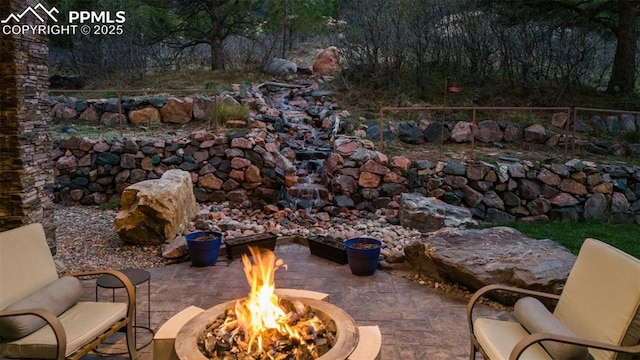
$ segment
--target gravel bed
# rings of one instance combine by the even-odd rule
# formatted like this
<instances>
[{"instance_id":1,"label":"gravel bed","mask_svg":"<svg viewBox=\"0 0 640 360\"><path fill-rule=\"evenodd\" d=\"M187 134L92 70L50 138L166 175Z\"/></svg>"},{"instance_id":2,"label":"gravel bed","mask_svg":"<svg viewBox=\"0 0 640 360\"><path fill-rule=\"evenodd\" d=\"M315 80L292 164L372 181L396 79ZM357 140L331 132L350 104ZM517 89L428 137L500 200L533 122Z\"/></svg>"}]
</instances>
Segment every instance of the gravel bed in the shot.
<instances>
[{"instance_id":1,"label":"gravel bed","mask_svg":"<svg viewBox=\"0 0 640 360\"><path fill-rule=\"evenodd\" d=\"M54 259L62 263L67 272L103 269L148 268L161 267L171 263L160 256L162 245L128 245L119 239L113 224L117 211L113 210L103 210L98 207L88 206L67 206L55 205L54 216L57 227L56 232L56 246L57 252Z\"/></svg>"}]
</instances>

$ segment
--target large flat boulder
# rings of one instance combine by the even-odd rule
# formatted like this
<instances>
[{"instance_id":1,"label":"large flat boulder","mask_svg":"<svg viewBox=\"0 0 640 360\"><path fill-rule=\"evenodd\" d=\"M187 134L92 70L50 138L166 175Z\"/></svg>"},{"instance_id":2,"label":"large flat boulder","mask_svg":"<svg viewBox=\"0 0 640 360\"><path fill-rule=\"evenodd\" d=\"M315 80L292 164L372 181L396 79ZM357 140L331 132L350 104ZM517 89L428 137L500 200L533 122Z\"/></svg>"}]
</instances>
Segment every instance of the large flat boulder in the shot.
<instances>
[{"instance_id":1,"label":"large flat boulder","mask_svg":"<svg viewBox=\"0 0 640 360\"><path fill-rule=\"evenodd\" d=\"M124 190L121 199L121 209L113 222L118 235L124 242L135 244L162 244L173 239L184 231L190 220L196 216L198 209L189 172L176 169L165 171L161 179L147 180L131 185Z\"/></svg>"},{"instance_id":2,"label":"large flat boulder","mask_svg":"<svg viewBox=\"0 0 640 360\"><path fill-rule=\"evenodd\" d=\"M416 229L425 232L435 231L444 227L467 228L474 228L478 226L477 222L473 219L469 210L465 208L448 204L434 197L425 197L420 194L414 193L402 193L399 215L400 223L403 226Z\"/></svg>"},{"instance_id":3,"label":"large flat boulder","mask_svg":"<svg viewBox=\"0 0 640 360\"><path fill-rule=\"evenodd\" d=\"M437 279L464 285L472 292L488 284L503 284L550 293L559 294L575 261L576 257L564 247L549 239L538 240L527 237L518 231L508 227L495 227L484 229L461 229L447 228L433 233L425 239L413 242L405 247L405 254L408 261L417 271ZM496 294L495 299L505 303L511 303L514 298Z\"/></svg>"}]
</instances>

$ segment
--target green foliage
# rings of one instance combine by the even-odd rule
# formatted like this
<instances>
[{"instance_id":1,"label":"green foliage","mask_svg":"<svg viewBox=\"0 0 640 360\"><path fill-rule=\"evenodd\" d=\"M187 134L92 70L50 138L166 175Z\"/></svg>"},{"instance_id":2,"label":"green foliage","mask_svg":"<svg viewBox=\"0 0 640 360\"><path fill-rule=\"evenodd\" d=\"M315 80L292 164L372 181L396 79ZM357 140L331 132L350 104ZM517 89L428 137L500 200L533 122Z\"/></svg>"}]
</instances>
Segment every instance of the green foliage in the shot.
<instances>
[{"instance_id":1,"label":"green foliage","mask_svg":"<svg viewBox=\"0 0 640 360\"><path fill-rule=\"evenodd\" d=\"M242 120L246 119L249 113L249 108L245 105L230 105L222 103L217 103L211 112L211 120L216 120L216 116L218 122L223 124L230 120Z\"/></svg>"},{"instance_id":2,"label":"green foliage","mask_svg":"<svg viewBox=\"0 0 640 360\"><path fill-rule=\"evenodd\" d=\"M623 135L624 140L629 144L639 144L640 142L640 131L637 131L633 132L625 132Z\"/></svg>"},{"instance_id":3,"label":"green foliage","mask_svg":"<svg viewBox=\"0 0 640 360\"><path fill-rule=\"evenodd\" d=\"M105 210L115 210L119 209L120 205L121 204L117 201L111 200L100 204L100 209L104 211Z\"/></svg>"},{"instance_id":4,"label":"green foliage","mask_svg":"<svg viewBox=\"0 0 640 360\"><path fill-rule=\"evenodd\" d=\"M640 258L640 227L636 224L612 224L596 222L583 222L565 223L546 221L541 221L532 223L514 222L506 225L518 230L529 237L537 239L551 239L566 247L576 255L585 238L595 238L611 245L635 257Z\"/></svg>"}]
</instances>

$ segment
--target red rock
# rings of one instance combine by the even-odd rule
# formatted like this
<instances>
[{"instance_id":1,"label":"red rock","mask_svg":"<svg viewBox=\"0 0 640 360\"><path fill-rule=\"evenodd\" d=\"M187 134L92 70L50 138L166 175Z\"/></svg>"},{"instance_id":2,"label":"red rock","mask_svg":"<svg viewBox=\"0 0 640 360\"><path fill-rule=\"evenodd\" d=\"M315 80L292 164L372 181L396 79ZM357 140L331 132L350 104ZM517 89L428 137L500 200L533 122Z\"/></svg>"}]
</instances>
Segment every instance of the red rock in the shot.
<instances>
[{"instance_id":1,"label":"red rock","mask_svg":"<svg viewBox=\"0 0 640 360\"><path fill-rule=\"evenodd\" d=\"M544 183L545 184L551 186L556 186L560 184L561 180L560 176L547 169L542 169L539 173L537 177L537 179Z\"/></svg>"},{"instance_id":2,"label":"red rock","mask_svg":"<svg viewBox=\"0 0 640 360\"><path fill-rule=\"evenodd\" d=\"M96 141L91 139L85 138L81 140L80 140L78 144L78 149L85 152L89 152L93 147Z\"/></svg>"},{"instance_id":3,"label":"red rock","mask_svg":"<svg viewBox=\"0 0 640 360\"><path fill-rule=\"evenodd\" d=\"M381 176L377 174L369 172L362 172L358 180L358 184L360 187L371 188L375 188L379 186L381 182Z\"/></svg>"},{"instance_id":4,"label":"red rock","mask_svg":"<svg viewBox=\"0 0 640 360\"><path fill-rule=\"evenodd\" d=\"M241 203L248 200L247 192L243 189L235 189L237 190L230 191L227 193L226 198L228 200L235 203Z\"/></svg>"},{"instance_id":5,"label":"red rock","mask_svg":"<svg viewBox=\"0 0 640 360\"><path fill-rule=\"evenodd\" d=\"M91 166L92 161L92 157L91 154L87 154L79 159L78 162L78 166L81 167L86 167Z\"/></svg>"},{"instance_id":6,"label":"red rock","mask_svg":"<svg viewBox=\"0 0 640 360\"><path fill-rule=\"evenodd\" d=\"M574 180L570 179L563 179L559 185L558 188L562 191L572 194L577 195L585 195L588 193L586 188L584 184L579 183Z\"/></svg>"},{"instance_id":7,"label":"red rock","mask_svg":"<svg viewBox=\"0 0 640 360\"><path fill-rule=\"evenodd\" d=\"M233 138L231 141L231 147L233 148L248 149L252 149L254 144L251 140L243 137L236 137L238 138Z\"/></svg>"},{"instance_id":8,"label":"red rock","mask_svg":"<svg viewBox=\"0 0 640 360\"><path fill-rule=\"evenodd\" d=\"M374 160L378 163L387 166L389 163L389 161L388 157L384 154L380 152L376 152L376 157Z\"/></svg>"},{"instance_id":9,"label":"red rock","mask_svg":"<svg viewBox=\"0 0 640 360\"><path fill-rule=\"evenodd\" d=\"M236 169L244 169L251 165L251 161L245 158L240 157L236 157L231 160L231 168Z\"/></svg>"},{"instance_id":10,"label":"red rock","mask_svg":"<svg viewBox=\"0 0 640 360\"><path fill-rule=\"evenodd\" d=\"M234 169L233 168L229 174L229 177L234 180L240 183L244 182L245 179L244 172L245 171Z\"/></svg>"},{"instance_id":11,"label":"red rock","mask_svg":"<svg viewBox=\"0 0 640 360\"><path fill-rule=\"evenodd\" d=\"M127 122L127 118L125 114L122 114L120 117L118 113L106 112L104 112L100 119L101 123L102 123L107 126L115 126L121 124L119 123L126 124Z\"/></svg>"},{"instance_id":12,"label":"red rock","mask_svg":"<svg viewBox=\"0 0 640 360\"><path fill-rule=\"evenodd\" d=\"M278 207L272 204L268 204L263 207L263 211L267 213L267 214L271 214L275 213L279 211Z\"/></svg>"},{"instance_id":13,"label":"red rock","mask_svg":"<svg viewBox=\"0 0 640 360\"><path fill-rule=\"evenodd\" d=\"M398 184L406 182L407 179L393 172L389 172L388 174L384 175L383 181L386 183L396 183Z\"/></svg>"},{"instance_id":14,"label":"red rock","mask_svg":"<svg viewBox=\"0 0 640 360\"><path fill-rule=\"evenodd\" d=\"M75 169L77 165L76 160L74 156L63 156L58 159L55 165L58 170L60 170Z\"/></svg>"},{"instance_id":15,"label":"red rock","mask_svg":"<svg viewBox=\"0 0 640 360\"><path fill-rule=\"evenodd\" d=\"M478 122L475 134L475 138L480 142L489 143L502 141L504 134L497 123L492 120L486 120L479 123Z\"/></svg>"},{"instance_id":16,"label":"red rock","mask_svg":"<svg viewBox=\"0 0 640 360\"><path fill-rule=\"evenodd\" d=\"M199 97L193 98L193 105L192 109L193 113L193 118L197 120L208 120L212 119L212 112L214 104L213 98Z\"/></svg>"},{"instance_id":17,"label":"red rock","mask_svg":"<svg viewBox=\"0 0 640 360\"><path fill-rule=\"evenodd\" d=\"M160 123L162 119L161 116L160 111L156 108L152 106L149 106L141 109L133 110L129 111L128 116L131 123L135 125L156 123Z\"/></svg>"},{"instance_id":18,"label":"red rock","mask_svg":"<svg viewBox=\"0 0 640 360\"><path fill-rule=\"evenodd\" d=\"M455 142L459 143L466 142L470 142L472 139L472 123L464 121L458 121L454 126L451 133L451 139Z\"/></svg>"},{"instance_id":19,"label":"red rock","mask_svg":"<svg viewBox=\"0 0 640 360\"><path fill-rule=\"evenodd\" d=\"M98 114L93 107L88 108L82 112L79 118L81 120L92 122L95 122L99 120L99 116Z\"/></svg>"},{"instance_id":20,"label":"red rock","mask_svg":"<svg viewBox=\"0 0 640 360\"><path fill-rule=\"evenodd\" d=\"M250 165L245 171L244 177L246 182L253 183L259 183L263 180L260 173L260 169L256 166L254 165Z\"/></svg>"},{"instance_id":21,"label":"red rock","mask_svg":"<svg viewBox=\"0 0 640 360\"><path fill-rule=\"evenodd\" d=\"M223 181L212 174L206 174L206 175L199 177L197 181L199 187L200 187L208 189L218 190L222 189L223 183Z\"/></svg>"},{"instance_id":22,"label":"red rock","mask_svg":"<svg viewBox=\"0 0 640 360\"><path fill-rule=\"evenodd\" d=\"M609 194L613 193L613 184L611 183L603 183L598 185L597 185L592 188L592 192L594 193Z\"/></svg>"},{"instance_id":23,"label":"red rock","mask_svg":"<svg viewBox=\"0 0 640 360\"><path fill-rule=\"evenodd\" d=\"M339 63L339 51L335 46L331 46L318 54L313 64L313 72L319 74L323 74L327 75L341 70L341 67Z\"/></svg>"},{"instance_id":24,"label":"red rock","mask_svg":"<svg viewBox=\"0 0 640 360\"><path fill-rule=\"evenodd\" d=\"M349 156L353 154L356 150L360 148L359 144L355 142L347 142L349 143L340 144L336 150L339 154L345 156Z\"/></svg>"},{"instance_id":25,"label":"red rock","mask_svg":"<svg viewBox=\"0 0 640 360\"><path fill-rule=\"evenodd\" d=\"M389 173L390 173L390 169L385 166L378 163L373 160L368 160L366 163L361 166L360 170L364 172L369 172L383 176Z\"/></svg>"},{"instance_id":26,"label":"red rock","mask_svg":"<svg viewBox=\"0 0 640 360\"><path fill-rule=\"evenodd\" d=\"M399 169L404 172L408 171L411 165L411 160L403 156L393 156L390 160L389 165L391 168L395 168Z\"/></svg>"},{"instance_id":27,"label":"red rock","mask_svg":"<svg viewBox=\"0 0 640 360\"><path fill-rule=\"evenodd\" d=\"M579 201L571 195L567 193L559 193L559 194L550 199L551 206L552 205L558 207L567 207L574 206L580 203L579 202Z\"/></svg>"},{"instance_id":28,"label":"red rock","mask_svg":"<svg viewBox=\"0 0 640 360\"><path fill-rule=\"evenodd\" d=\"M236 189L240 187L240 183L230 178L225 181L222 186L222 189L228 192Z\"/></svg>"},{"instance_id":29,"label":"red rock","mask_svg":"<svg viewBox=\"0 0 640 360\"><path fill-rule=\"evenodd\" d=\"M448 175L445 179L445 183L455 189L460 189L466 187L468 180L466 177L461 176Z\"/></svg>"},{"instance_id":30,"label":"red rock","mask_svg":"<svg viewBox=\"0 0 640 360\"><path fill-rule=\"evenodd\" d=\"M543 214L544 215L528 216L520 218L520 221L524 223L530 223L538 221L547 221L549 220L548 216Z\"/></svg>"},{"instance_id":31,"label":"red rock","mask_svg":"<svg viewBox=\"0 0 640 360\"><path fill-rule=\"evenodd\" d=\"M327 169L327 173L329 174L333 174L339 166L341 166L344 162L344 161L343 157L336 153L332 152L328 155L326 162L325 162Z\"/></svg>"},{"instance_id":32,"label":"red rock","mask_svg":"<svg viewBox=\"0 0 640 360\"><path fill-rule=\"evenodd\" d=\"M161 116L163 122L168 122L172 123L185 124L191 121L192 116L193 104L193 99L188 97L181 99L173 97L167 99L167 101L165 105L160 109Z\"/></svg>"}]
</instances>

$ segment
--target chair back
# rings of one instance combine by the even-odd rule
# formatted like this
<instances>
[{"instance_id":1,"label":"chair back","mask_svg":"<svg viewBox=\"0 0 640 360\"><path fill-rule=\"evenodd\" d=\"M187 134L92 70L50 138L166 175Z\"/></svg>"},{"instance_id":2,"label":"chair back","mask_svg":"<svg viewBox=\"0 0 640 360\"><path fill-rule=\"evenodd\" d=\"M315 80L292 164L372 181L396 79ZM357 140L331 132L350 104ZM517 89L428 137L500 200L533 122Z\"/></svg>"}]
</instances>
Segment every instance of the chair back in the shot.
<instances>
[{"instance_id":1,"label":"chair back","mask_svg":"<svg viewBox=\"0 0 640 360\"><path fill-rule=\"evenodd\" d=\"M554 314L562 323L579 336L587 339L625 346L637 345L640 341L640 260L633 257L609 245L594 239L586 239L573 266L555 310ZM590 353L596 360L607 359L631 359L631 356L600 350L590 349Z\"/></svg>"},{"instance_id":2,"label":"chair back","mask_svg":"<svg viewBox=\"0 0 640 360\"><path fill-rule=\"evenodd\" d=\"M41 224L34 223L0 233L0 310L17 301L57 279L58 275L51 252L47 244L44 230Z\"/></svg>"}]
</instances>

